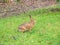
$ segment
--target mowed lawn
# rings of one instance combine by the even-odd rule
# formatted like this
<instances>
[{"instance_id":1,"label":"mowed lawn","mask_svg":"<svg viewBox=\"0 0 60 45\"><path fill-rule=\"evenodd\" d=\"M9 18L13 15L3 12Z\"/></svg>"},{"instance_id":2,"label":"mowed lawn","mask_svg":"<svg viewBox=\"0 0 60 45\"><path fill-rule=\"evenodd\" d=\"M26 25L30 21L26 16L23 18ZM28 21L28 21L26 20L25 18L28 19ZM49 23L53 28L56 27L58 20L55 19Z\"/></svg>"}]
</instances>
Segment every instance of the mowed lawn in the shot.
<instances>
[{"instance_id":1,"label":"mowed lawn","mask_svg":"<svg viewBox=\"0 0 60 45\"><path fill-rule=\"evenodd\" d=\"M56 12L46 11L46 9L42 9L44 10L34 10L36 11L27 12L24 14L23 14L16 16L12 16L4 18L0 18L0 45L60 45L60 12ZM24 32L26 33L18 32L18 26L23 23L25 22L29 22L30 20L29 16L27 15L32 15L32 19L33 17L36 21L34 28L33 27L31 31L30 31Z\"/></svg>"}]
</instances>

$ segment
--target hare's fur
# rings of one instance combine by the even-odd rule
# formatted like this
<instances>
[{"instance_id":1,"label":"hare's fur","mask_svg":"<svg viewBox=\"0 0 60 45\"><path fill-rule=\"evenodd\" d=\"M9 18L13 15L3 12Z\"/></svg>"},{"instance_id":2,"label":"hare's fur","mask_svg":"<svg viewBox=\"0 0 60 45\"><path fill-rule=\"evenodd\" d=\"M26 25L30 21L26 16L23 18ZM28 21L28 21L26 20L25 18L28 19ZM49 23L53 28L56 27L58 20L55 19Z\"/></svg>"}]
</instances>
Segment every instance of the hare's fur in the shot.
<instances>
[{"instance_id":1,"label":"hare's fur","mask_svg":"<svg viewBox=\"0 0 60 45\"><path fill-rule=\"evenodd\" d=\"M29 15L30 19L30 22L24 23L20 25L19 26L18 28L20 29L18 30L24 32L30 30L34 27L35 23L35 21L36 20L32 19L31 15Z\"/></svg>"}]
</instances>

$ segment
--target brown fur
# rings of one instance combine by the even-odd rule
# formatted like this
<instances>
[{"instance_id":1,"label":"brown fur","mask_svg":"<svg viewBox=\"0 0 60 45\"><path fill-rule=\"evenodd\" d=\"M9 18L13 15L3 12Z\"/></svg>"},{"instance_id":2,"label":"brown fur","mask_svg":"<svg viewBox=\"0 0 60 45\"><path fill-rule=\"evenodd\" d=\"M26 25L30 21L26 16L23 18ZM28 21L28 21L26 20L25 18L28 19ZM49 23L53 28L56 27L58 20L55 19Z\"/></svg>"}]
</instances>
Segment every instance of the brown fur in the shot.
<instances>
[{"instance_id":1,"label":"brown fur","mask_svg":"<svg viewBox=\"0 0 60 45\"><path fill-rule=\"evenodd\" d=\"M19 26L18 28L20 29L18 30L24 32L30 30L34 27L35 23L35 20L33 19L32 18L29 14L30 20L30 22L24 23L20 25Z\"/></svg>"}]
</instances>

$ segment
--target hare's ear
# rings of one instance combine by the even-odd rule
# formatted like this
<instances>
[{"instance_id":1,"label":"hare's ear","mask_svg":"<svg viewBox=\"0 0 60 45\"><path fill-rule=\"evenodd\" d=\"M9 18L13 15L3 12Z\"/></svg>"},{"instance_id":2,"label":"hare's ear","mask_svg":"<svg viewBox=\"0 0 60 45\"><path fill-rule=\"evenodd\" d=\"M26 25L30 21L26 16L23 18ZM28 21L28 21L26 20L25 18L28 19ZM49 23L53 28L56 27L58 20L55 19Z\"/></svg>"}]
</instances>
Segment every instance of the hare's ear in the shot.
<instances>
[{"instance_id":1,"label":"hare's ear","mask_svg":"<svg viewBox=\"0 0 60 45\"><path fill-rule=\"evenodd\" d=\"M31 18L32 18L30 14L29 16Z\"/></svg>"}]
</instances>

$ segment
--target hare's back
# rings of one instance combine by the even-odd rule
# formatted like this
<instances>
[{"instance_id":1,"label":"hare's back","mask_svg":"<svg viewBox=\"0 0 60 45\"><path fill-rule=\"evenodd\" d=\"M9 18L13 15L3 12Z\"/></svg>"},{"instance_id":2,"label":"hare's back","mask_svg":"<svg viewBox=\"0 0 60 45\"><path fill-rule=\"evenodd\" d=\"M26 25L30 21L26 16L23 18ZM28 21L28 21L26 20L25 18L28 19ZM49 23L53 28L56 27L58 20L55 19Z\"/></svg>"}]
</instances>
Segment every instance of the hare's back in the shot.
<instances>
[{"instance_id":1,"label":"hare's back","mask_svg":"<svg viewBox=\"0 0 60 45\"><path fill-rule=\"evenodd\" d=\"M22 24L18 27L21 29L22 28L27 29L31 27L31 24L29 23L23 23L25 24Z\"/></svg>"}]
</instances>

